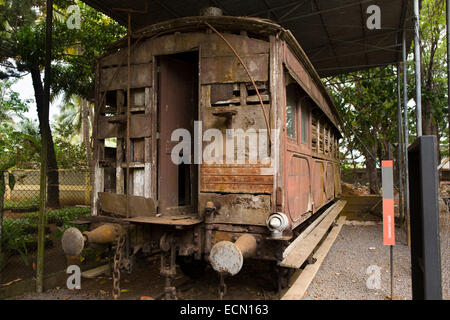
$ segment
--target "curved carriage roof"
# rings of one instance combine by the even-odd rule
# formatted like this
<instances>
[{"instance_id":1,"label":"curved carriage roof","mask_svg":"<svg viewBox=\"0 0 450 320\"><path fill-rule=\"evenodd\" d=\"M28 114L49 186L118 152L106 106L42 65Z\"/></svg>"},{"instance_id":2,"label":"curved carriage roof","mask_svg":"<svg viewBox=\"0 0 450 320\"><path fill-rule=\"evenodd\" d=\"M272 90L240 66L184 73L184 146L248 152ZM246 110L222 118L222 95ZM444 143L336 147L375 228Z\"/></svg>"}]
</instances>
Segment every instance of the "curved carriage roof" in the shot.
<instances>
[{"instance_id":1,"label":"curved carriage roof","mask_svg":"<svg viewBox=\"0 0 450 320\"><path fill-rule=\"evenodd\" d=\"M136 30L152 24L172 19L190 16L197 16L202 8L208 6L215 6L223 9L224 15L257 17L269 19L291 31L311 61L320 77L332 76L371 67L386 65L396 63L401 60L401 44L402 34L405 29L408 48L413 35L412 1L406 0L244 0L135 0L131 1L115 0L82 0L86 3L111 17L123 25L127 25L127 12L119 9L129 8L139 12L132 13L132 28ZM369 30L366 25L369 15L366 8L371 5L378 5L381 10L381 30Z\"/></svg>"},{"instance_id":2,"label":"curved carriage roof","mask_svg":"<svg viewBox=\"0 0 450 320\"><path fill-rule=\"evenodd\" d=\"M290 31L271 21L266 19L245 17L221 16L217 17L207 16L196 16L192 17L187 17L169 20L154 24L134 31L132 35L134 39L151 38L175 32L193 32L208 28L205 21L221 30L234 31L238 32L245 30L249 35L267 38L270 35L275 35L287 43L296 57L300 60L311 78L314 82L319 90L322 94L332 113L327 115L330 120L339 131L339 125L343 125L342 120L334 104L318 74L300 45ZM127 37L109 45L109 51L104 55L106 56L111 52L115 52L119 49L127 46Z\"/></svg>"}]
</instances>

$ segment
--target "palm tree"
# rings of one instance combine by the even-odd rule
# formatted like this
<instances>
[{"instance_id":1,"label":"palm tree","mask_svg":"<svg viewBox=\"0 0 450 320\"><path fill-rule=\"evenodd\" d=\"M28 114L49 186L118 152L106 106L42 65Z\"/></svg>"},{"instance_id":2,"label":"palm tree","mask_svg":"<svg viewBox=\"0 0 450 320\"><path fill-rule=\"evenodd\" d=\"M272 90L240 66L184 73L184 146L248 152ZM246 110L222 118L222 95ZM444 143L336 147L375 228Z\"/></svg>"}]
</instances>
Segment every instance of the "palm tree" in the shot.
<instances>
[{"instance_id":1,"label":"palm tree","mask_svg":"<svg viewBox=\"0 0 450 320\"><path fill-rule=\"evenodd\" d=\"M68 127L76 129L70 137L72 141L75 137L82 135L81 136L86 149L86 157L90 165L91 159L90 134L90 123L89 119L92 113L92 107L90 103L85 99L79 96L75 95L71 95L70 97L64 96L64 104L60 106L60 114L56 119L59 127L61 128Z\"/></svg>"}]
</instances>

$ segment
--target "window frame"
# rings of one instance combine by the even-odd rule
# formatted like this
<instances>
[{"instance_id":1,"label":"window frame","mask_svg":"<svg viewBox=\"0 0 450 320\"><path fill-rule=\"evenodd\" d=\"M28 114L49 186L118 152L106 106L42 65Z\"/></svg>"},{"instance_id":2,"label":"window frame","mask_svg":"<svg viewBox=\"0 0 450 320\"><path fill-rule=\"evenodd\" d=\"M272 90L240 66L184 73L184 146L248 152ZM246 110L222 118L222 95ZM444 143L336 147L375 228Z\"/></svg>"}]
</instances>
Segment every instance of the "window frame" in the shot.
<instances>
[{"instance_id":1,"label":"window frame","mask_svg":"<svg viewBox=\"0 0 450 320\"><path fill-rule=\"evenodd\" d=\"M285 85L285 121L286 133L286 137L292 142L298 143L299 131L298 111L299 107L299 96L297 86L299 85L294 81L291 82ZM295 103L293 106L293 113L292 117L294 122L294 136L290 136L288 132L288 125L287 127L288 121L288 87L292 85L295 90L296 96Z\"/></svg>"},{"instance_id":2,"label":"window frame","mask_svg":"<svg viewBox=\"0 0 450 320\"><path fill-rule=\"evenodd\" d=\"M306 96L302 99L300 99L300 113L299 111L300 123L300 143L309 147L310 137L310 117L311 119L310 112L310 108L307 102L308 101L308 97ZM304 137L303 132L304 128L304 124L306 124L306 141L304 141ZM304 113L306 116L306 121L304 121L303 117Z\"/></svg>"}]
</instances>

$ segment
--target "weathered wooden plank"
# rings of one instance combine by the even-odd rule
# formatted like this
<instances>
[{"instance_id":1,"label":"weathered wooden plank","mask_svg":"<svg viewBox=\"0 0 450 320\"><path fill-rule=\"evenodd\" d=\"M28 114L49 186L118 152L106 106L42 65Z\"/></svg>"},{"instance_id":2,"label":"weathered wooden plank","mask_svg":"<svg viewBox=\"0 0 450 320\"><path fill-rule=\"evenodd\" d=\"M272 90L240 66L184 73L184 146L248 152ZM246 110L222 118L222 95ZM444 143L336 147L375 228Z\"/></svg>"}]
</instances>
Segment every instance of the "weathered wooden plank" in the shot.
<instances>
[{"instance_id":1,"label":"weathered wooden plank","mask_svg":"<svg viewBox=\"0 0 450 320\"><path fill-rule=\"evenodd\" d=\"M130 118L130 138L142 138L151 136L151 129L152 125L151 120L151 114L133 114ZM121 138L125 137L125 125L119 122L112 122L110 121L112 117L108 117L100 116L98 123L98 130L97 139L103 139L115 137Z\"/></svg>"},{"instance_id":2,"label":"weathered wooden plank","mask_svg":"<svg viewBox=\"0 0 450 320\"><path fill-rule=\"evenodd\" d=\"M110 264L107 264L88 270L81 273L81 276L84 278L93 279L100 275L105 273L109 273L111 270L111 268Z\"/></svg>"},{"instance_id":3,"label":"weathered wooden plank","mask_svg":"<svg viewBox=\"0 0 450 320\"><path fill-rule=\"evenodd\" d=\"M101 209L106 212L126 216L126 195L122 194L109 193L99 192L98 195ZM152 216L156 214L155 205L153 199L149 198L145 198L140 196L129 195L129 217L144 216Z\"/></svg>"},{"instance_id":4,"label":"weathered wooden plank","mask_svg":"<svg viewBox=\"0 0 450 320\"><path fill-rule=\"evenodd\" d=\"M243 67L235 56L225 56L223 57L209 57L201 58L201 66L202 72L200 76L201 84L222 83L247 82L249 81L248 75ZM261 54L259 55L244 56L242 59L246 65L254 81L268 81L268 76L269 58L268 54Z\"/></svg>"},{"instance_id":5,"label":"weathered wooden plank","mask_svg":"<svg viewBox=\"0 0 450 320\"><path fill-rule=\"evenodd\" d=\"M223 101L232 99L233 98L233 94L234 86L231 82L227 84L215 84L211 85L211 103L214 104L219 101Z\"/></svg>"},{"instance_id":6,"label":"weathered wooden plank","mask_svg":"<svg viewBox=\"0 0 450 320\"><path fill-rule=\"evenodd\" d=\"M242 35L226 34L222 34L232 46L236 49L239 54L243 56L253 54L261 54L269 52L269 44L267 41L242 37ZM234 54L226 43L220 38L215 34L205 34L201 43L202 49L202 57L229 56L233 56Z\"/></svg>"},{"instance_id":7,"label":"weathered wooden plank","mask_svg":"<svg viewBox=\"0 0 450 320\"><path fill-rule=\"evenodd\" d=\"M128 78L127 73L127 67L121 67L119 71L116 74L117 66L112 68L106 68L101 71L102 75L102 79L100 89L102 91L108 91L127 88L127 82ZM151 62L146 64L141 64L131 65L131 79L130 84L131 88L140 88L152 86L152 66ZM112 77L114 79L111 81Z\"/></svg>"},{"instance_id":8,"label":"weathered wooden plank","mask_svg":"<svg viewBox=\"0 0 450 320\"><path fill-rule=\"evenodd\" d=\"M206 34L202 32L203 33L178 33L161 36L153 39L142 40L137 46L133 48L131 56L131 64L143 64L152 61L153 56L192 51L198 48L201 41L205 38ZM126 65L127 57L127 51L126 48L104 57L102 60L103 65L108 66L116 66L121 63Z\"/></svg>"},{"instance_id":9,"label":"weathered wooden plank","mask_svg":"<svg viewBox=\"0 0 450 320\"><path fill-rule=\"evenodd\" d=\"M278 128L282 129L285 125L284 116L284 96L283 94L285 87L283 76L282 52L283 44L281 40L274 36L270 36L270 79L269 83L270 87L270 103L272 107L270 110L270 127L274 129ZM274 181L272 196L272 211L275 212L285 210L286 202L286 197L283 196L284 192L284 182L285 170L284 166L285 156L285 132L282 130L277 130L272 137L271 146L271 155L278 155L277 167L275 169L276 174Z\"/></svg>"},{"instance_id":10,"label":"weathered wooden plank","mask_svg":"<svg viewBox=\"0 0 450 320\"><path fill-rule=\"evenodd\" d=\"M119 123L112 123L108 121L108 117L100 117L98 121L98 128L97 139L105 139L115 137L124 137L124 130L123 126Z\"/></svg>"},{"instance_id":11,"label":"weathered wooden plank","mask_svg":"<svg viewBox=\"0 0 450 320\"><path fill-rule=\"evenodd\" d=\"M282 300L298 300L302 299L305 294L307 289L317 273L325 258L331 248L337 237L345 221L346 217L340 217L337 222L337 226L333 227L331 231L313 256L316 260L315 264L310 264L305 267L301 272L298 278L289 289L281 299Z\"/></svg>"},{"instance_id":12,"label":"weathered wooden plank","mask_svg":"<svg viewBox=\"0 0 450 320\"><path fill-rule=\"evenodd\" d=\"M286 250L289 250L289 254L281 261L280 266L292 268L300 268L302 265L311 254L325 234L333 222L336 218L341 212L346 203L345 201L341 200L335 204L331 207L326 210L323 214L328 214L317 226L313 231L304 238L299 241L294 240Z\"/></svg>"},{"instance_id":13,"label":"weathered wooden plank","mask_svg":"<svg viewBox=\"0 0 450 320\"><path fill-rule=\"evenodd\" d=\"M253 194L262 193L270 194L273 190L272 191L273 186L272 184L262 185L254 185L238 183L236 184L212 184L202 183L200 189L201 192L213 192L236 193L249 193Z\"/></svg>"},{"instance_id":14,"label":"weathered wooden plank","mask_svg":"<svg viewBox=\"0 0 450 320\"><path fill-rule=\"evenodd\" d=\"M140 216L132 218L124 219L126 221L137 223L155 224L174 225L190 226L198 224L202 222L204 221L199 219L193 218L189 218L185 216L180 216L179 218L175 216L167 217L161 216L163 217L145 217Z\"/></svg>"},{"instance_id":15,"label":"weathered wooden plank","mask_svg":"<svg viewBox=\"0 0 450 320\"><path fill-rule=\"evenodd\" d=\"M247 175L234 176L232 175L205 175L201 178L203 184L233 184L242 183L254 185L258 185L262 184L273 185L273 176Z\"/></svg>"},{"instance_id":16,"label":"weathered wooden plank","mask_svg":"<svg viewBox=\"0 0 450 320\"><path fill-rule=\"evenodd\" d=\"M135 162L144 162L145 154L145 140L142 138L138 139L133 140L133 156L132 161Z\"/></svg>"},{"instance_id":17,"label":"weathered wooden plank","mask_svg":"<svg viewBox=\"0 0 450 320\"><path fill-rule=\"evenodd\" d=\"M151 121L151 115L149 114L132 114L130 120L130 138L139 138L150 137L151 135L152 124Z\"/></svg>"},{"instance_id":18,"label":"weathered wooden plank","mask_svg":"<svg viewBox=\"0 0 450 320\"><path fill-rule=\"evenodd\" d=\"M92 215L96 216L98 213L99 200L98 195L99 193L104 191L104 168L101 167L99 161L103 159L104 155L104 140L95 139L95 154L94 161L95 159L94 176L93 199Z\"/></svg>"},{"instance_id":19,"label":"weathered wooden plank","mask_svg":"<svg viewBox=\"0 0 450 320\"><path fill-rule=\"evenodd\" d=\"M138 196L144 196L144 169L140 168L136 168L131 171L132 183L132 191L133 195Z\"/></svg>"},{"instance_id":20,"label":"weathered wooden plank","mask_svg":"<svg viewBox=\"0 0 450 320\"><path fill-rule=\"evenodd\" d=\"M267 217L271 212L271 204L270 195L266 194L261 194L257 195L253 194L234 194L204 193L200 193L199 198L199 212L204 212L205 208L207 202L213 200L221 205L217 210L217 214L211 215L207 218L209 223L241 224L246 225L258 225L265 226Z\"/></svg>"},{"instance_id":21,"label":"weathered wooden plank","mask_svg":"<svg viewBox=\"0 0 450 320\"><path fill-rule=\"evenodd\" d=\"M152 170L151 160L152 162L152 142L151 138L144 138L144 161L145 165L144 174L144 197L149 198L151 197ZM145 90L145 114L151 117L152 111L152 90L148 86ZM150 135L152 135L152 131L150 128ZM152 120L150 119L150 125Z\"/></svg>"},{"instance_id":22,"label":"weathered wooden plank","mask_svg":"<svg viewBox=\"0 0 450 320\"><path fill-rule=\"evenodd\" d=\"M201 175L210 176L251 176L262 175L266 176L269 175L273 175L273 171L272 168L236 168L230 167L232 168L216 167L206 167L205 168L203 164L201 170Z\"/></svg>"}]
</instances>

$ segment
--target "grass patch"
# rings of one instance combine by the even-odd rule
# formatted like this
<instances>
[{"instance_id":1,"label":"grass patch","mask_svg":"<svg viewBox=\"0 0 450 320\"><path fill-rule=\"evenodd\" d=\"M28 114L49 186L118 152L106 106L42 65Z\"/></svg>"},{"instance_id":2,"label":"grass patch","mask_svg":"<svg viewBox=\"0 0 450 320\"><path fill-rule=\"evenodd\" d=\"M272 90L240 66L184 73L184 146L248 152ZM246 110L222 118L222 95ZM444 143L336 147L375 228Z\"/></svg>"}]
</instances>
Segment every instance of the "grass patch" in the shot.
<instances>
[{"instance_id":1,"label":"grass patch","mask_svg":"<svg viewBox=\"0 0 450 320\"><path fill-rule=\"evenodd\" d=\"M39 196L34 196L36 197L31 197L15 201L7 200L4 201L4 210L24 209L29 208L39 207Z\"/></svg>"}]
</instances>

